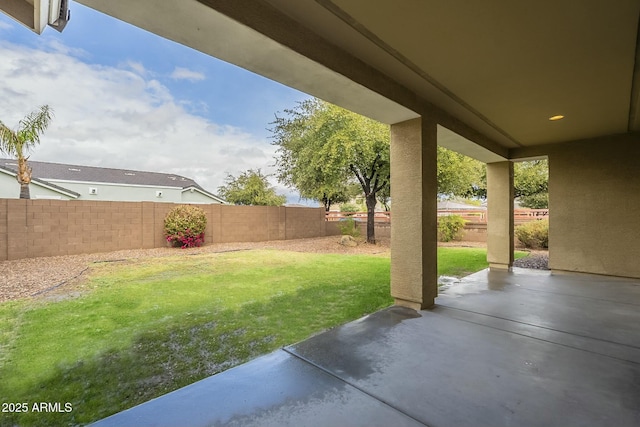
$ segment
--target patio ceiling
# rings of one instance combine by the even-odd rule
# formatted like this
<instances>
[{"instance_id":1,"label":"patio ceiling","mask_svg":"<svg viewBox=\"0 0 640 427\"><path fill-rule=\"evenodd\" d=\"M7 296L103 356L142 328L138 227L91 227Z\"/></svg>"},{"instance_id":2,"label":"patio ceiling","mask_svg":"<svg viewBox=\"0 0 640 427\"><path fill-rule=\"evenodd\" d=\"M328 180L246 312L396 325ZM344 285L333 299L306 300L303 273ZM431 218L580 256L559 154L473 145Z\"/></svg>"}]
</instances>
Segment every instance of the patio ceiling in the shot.
<instances>
[{"instance_id":1,"label":"patio ceiling","mask_svg":"<svg viewBox=\"0 0 640 427\"><path fill-rule=\"evenodd\" d=\"M267 0L272 4L324 38L377 69L454 116L485 131L507 147L538 145L621 133L640 129L640 122L631 102L637 103L638 82L634 83L640 2L633 0L617 0L609 2L579 0L522 2L495 0L476 2L421 0L372 3L366 0L326 0L308 1ZM555 122L547 120L554 115L564 115L566 119Z\"/></svg>"},{"instance_id":2,"label":"patio ceiling","mask_svg":"<svg viewBox=\"0 0 640 427\"><path fill-rule=\"evenodd\" d=\"M429 113L434 115L444 130L441 144L488 162L531 151L529 147L639 131L640 66L636 66L638 55L638 24L640 4L637 0L581 0L521 2L490 0L479 2L419 0L374 3L367 0L186 0L179 2L78 0L79 2L173 40L383 122L394 123ZM555 115L566 116L560 121L549 121Z\"/></svg>"}]
</instances>

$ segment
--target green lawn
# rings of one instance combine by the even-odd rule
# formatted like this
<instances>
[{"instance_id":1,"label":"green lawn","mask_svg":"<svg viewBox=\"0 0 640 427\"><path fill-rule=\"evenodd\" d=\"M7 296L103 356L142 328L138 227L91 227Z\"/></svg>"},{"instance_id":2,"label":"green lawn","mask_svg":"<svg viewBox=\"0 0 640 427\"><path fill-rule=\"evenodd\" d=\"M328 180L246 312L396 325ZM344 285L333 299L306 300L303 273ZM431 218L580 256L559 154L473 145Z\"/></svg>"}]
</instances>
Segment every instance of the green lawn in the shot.
<instances>
[{"instance_id":1,"label":"green lawn","mask_svg":"<svg viewBox=\"0 0 640 427\"><path fill-rule=\"evenodd\" d=\"M18 403L50 402L71 403L73 410L67 413L0 413L0 425L55 425L84 424L112 414L314 334L390 305L389 286L389 258L382 256L315 254L263 250L150 259L132 262L96 264L81 288L81 296L57 300L24 300L0 304L0 401ZM460 276L487 267L485 249L439 248L439 274Z\"/></svg>"}]
</instances>

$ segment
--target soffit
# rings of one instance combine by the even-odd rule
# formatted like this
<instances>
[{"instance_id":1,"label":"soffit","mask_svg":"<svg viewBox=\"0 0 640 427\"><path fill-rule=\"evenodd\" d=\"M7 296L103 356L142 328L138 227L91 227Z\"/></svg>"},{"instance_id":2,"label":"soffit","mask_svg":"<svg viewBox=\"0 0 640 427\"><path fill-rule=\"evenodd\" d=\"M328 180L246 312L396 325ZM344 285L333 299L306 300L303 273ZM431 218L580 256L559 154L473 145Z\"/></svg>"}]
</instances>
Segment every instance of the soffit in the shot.
<instances>
[{"instance_id":1,"label":"soffit","mask_svg":"<svg viewBox=\"0 0 640 427\"><path fill-rule=\"evenodd\" d=\"M376 68L424 98L507 147L538 145L626 132L634 120L631 110L638 20L640 3L634 0L594 1L581 0L522 2L487 0L480 2L417 0L372 3L367 0L299 0L295 2L268 0L272 5L329 41ZM559 122L549 122L548 117L561 113L567 117Z\"/></svg>"}]
</instances>

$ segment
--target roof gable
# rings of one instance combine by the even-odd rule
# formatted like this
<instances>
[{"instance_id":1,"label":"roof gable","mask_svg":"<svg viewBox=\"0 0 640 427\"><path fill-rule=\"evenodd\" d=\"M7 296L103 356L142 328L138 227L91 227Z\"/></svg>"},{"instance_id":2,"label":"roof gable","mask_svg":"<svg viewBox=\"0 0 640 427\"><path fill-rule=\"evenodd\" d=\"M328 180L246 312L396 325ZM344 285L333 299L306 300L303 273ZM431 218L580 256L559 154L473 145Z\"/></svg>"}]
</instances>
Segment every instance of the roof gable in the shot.
<instances>
[{"instance_id":1,"label":"roof gable","mask_svg":"<svg viewBox=\"0 0 640 427\"><path fill-rule=\"evenodd\" d=\"M223 204L227 204L225 200L217 196L212 193L208 192L200 187L196 186L189 186L182 189L182 192L191 191L191 190L196 191L206 196L214 199L219 202Z\"/></svg>"},{"instance_id":2,"label":"roof gable","mask_svg":"<svg viewBox=\"0 0 640 427\"><path fill-rule=\"evenodd\" d=\"M80 198L80 194L76 192L55 184L46 181L38 178L32 177L32 184L47 188L55 192L65 195L74 199ZM11 169L0 162L0 173L4 173L11 176L15 177L17 175L16 171Z\"/></svg>"}]
</instances>

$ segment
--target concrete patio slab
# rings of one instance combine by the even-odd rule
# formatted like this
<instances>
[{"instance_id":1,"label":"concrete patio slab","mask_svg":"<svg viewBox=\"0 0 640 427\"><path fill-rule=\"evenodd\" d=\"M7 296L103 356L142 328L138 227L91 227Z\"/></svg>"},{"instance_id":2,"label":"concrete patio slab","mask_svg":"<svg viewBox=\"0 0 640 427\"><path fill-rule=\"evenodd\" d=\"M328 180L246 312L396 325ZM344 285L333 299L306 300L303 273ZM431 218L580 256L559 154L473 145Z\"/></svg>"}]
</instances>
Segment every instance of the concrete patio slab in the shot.
<instances>
[{"instance_id":1,"label":"concrete patio slab","mask_svg":"<svg viewBox=\"0 0 640 427\"><path fill-rule=\"evenodd\" d=\"M343 381L283 351L279 350L245 364L208 378L97 422L93 426L173 426L177 427L216 426L275 426L390 426L413 427L424 425L384 403L374 399Z\"/></svg>"},{"instance_id":2,"label":"concrete patio slab","mask_svg":"<svg viewBox=\"0 0 640 427\"><path fill-rule=\"evenodd\" d=\"M433 309L416 312L407 308L391 307L174 392L94 424L98 426L129 425L327 425L530 426L640 426L640 285L639 281L592 276L516 270L512 272L480 272L443 291Z\"/></svg>"}]
</instances>

